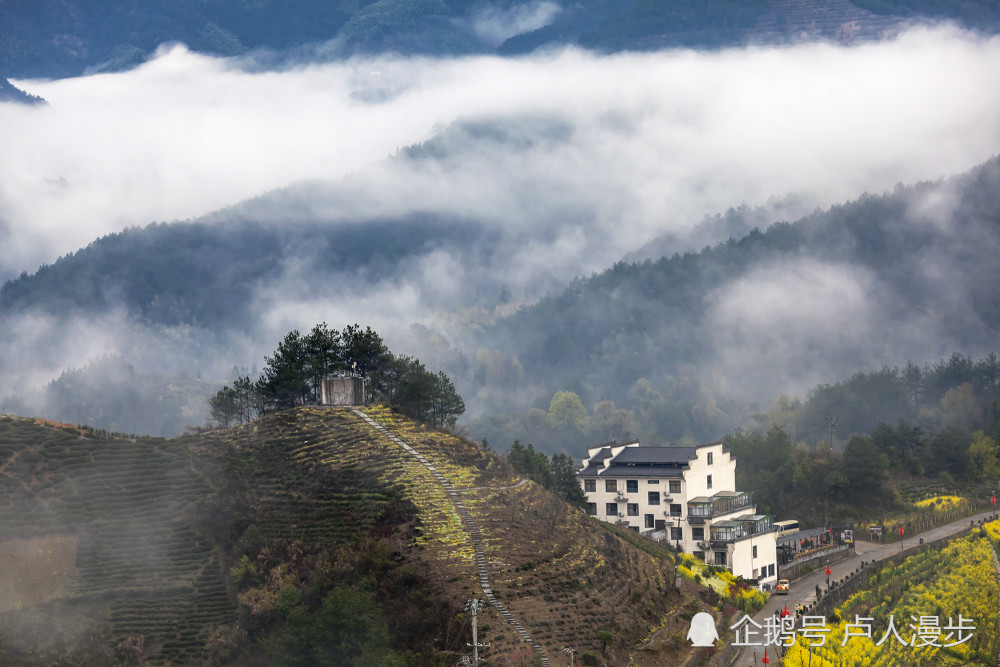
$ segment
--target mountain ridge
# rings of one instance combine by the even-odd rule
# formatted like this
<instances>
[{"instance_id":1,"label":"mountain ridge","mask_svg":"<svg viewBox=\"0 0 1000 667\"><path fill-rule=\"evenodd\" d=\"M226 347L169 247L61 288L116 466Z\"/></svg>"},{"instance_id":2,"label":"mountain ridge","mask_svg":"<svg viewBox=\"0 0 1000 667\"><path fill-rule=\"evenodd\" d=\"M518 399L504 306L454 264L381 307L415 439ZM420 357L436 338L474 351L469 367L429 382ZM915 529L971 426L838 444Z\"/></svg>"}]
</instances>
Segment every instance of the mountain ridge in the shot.
<instances>
[{"instance_id":1,"label":"mountain ridge","mask_svg":"<svg viewBox=\"0 0 1000 667\"><path fill-rule=\"evenodd\" d=\"M488 281L439 296L449 329L439 322L397 333L400 348L447 372L465 399L470 417L518 405L545 408L556 391L574 390L588 406L609 398L619 406L631 405L630 393L652 366L661 369L651 388L682 395L686 413L663 421L660 438L716 439L743 418L733 387L760 378L757 400L808 389L868 368L931 362L956 352L978 357L991 351L1000 316L993 294L999 279L987 256L1000 242L997 225L1000 160L994 158L963 174L862 197L791 222L776 222L696 251L670 254L673 237L651 241L639 253L659 259L619 263L504 316L518 305ZM363 294L412 275L441 252L488 266L498 233L477 221L423 214L348 224L254 222L253 208L237 207L230 222L157 224L100 238L84 249L0 287L0 324L14 332L23 320L44 317L67 323L104 317L162 338L165 346L187 338L182 367L193 377L202 346L239 337L255 328L263 295L276 305L290 299L307 304L335 284ZM760 226L764 212L741 208L706 224L698 238ZM858 333L828 343L821 322L842 314L854 319ZM500 375L479 368L485 354L511 370ZM749 346L769 362L767 378L742 349ZM834 305L829 313L811 310L808 304L825 300ZM766 318L767 306L788 326L774 328ZM825 345L829 353L820 361L805 347ZM54 403L45 414L78 414ZM115 430L140 431L144 428L119 420ZM244 355L220 370L248 363ZM499 433L487 429L479 435L495 439Z\"/></svg>"},{"instance_id":2,"label":"mountain ridge","mask_svg":"<svg viewBox=\"0 0 1000 667\"><path fill-rule=\"evenodd\" d=\"M915 20L952 20L967 28L995 34L1000 28L1000 9L986 0L967 0L961 4L924 0L869 0L801 3L776 0L657 3L649 0L589 0L571 5L554 2L510 2L476 3L463 0L408 0L402 4L368 0L343 0L321 3L256 1L232 4L221 1L150 3L139 13L114 0L87 3L46 1L37 3L0 5L0 74L17 78L50 78L127 69L143 61L163 43L180 41L197 51L227 56L257 52L265 61L313 59L388 52L450 56L478 53L518 54L569 43L609 51L657 49L667 47L714 47L820 39L849 43L882 37ZM495 47L497 33L503 37Z\"/></svg>"}]
</instances>

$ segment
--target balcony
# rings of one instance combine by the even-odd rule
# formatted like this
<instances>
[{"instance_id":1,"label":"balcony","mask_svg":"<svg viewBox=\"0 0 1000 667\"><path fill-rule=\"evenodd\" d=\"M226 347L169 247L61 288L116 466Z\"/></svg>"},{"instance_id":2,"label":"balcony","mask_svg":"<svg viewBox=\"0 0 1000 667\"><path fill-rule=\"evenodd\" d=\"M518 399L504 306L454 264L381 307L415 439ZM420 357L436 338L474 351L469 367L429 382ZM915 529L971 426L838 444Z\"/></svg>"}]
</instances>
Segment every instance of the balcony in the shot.
<instances>
[{"instance_id":1,"label":"balcony","mask_svg":"<svg viewBox=\"0 0 1000 667\"><path fill-rule=\"evenodd\" d=\"M747 526L744 522L736 521L722 521L713 524L710 529L710 541L714 544L731 543L751 534L748 530Z\"/></svg>"},{"instance_id":2,"label":"balcony","mask_svg":"<svg viewBox=\"0 0 1000 667\"><path fill-rule=\"evenodd\" d=\"M734 520L719 521L712 524L710 528L710 543L715 544L726 544L731 543L773 530L773 518L769 515L751 515L746 517L740 517Z\"/></svg>"},{"instance_id":3,"label":"balcony","mask_svg":"<svg viewBox=\"0 0 1000 667\"><path fill-rule=\"evenodd\" d=\"M752 492L721 491L711 497L697 497L688 501L688 520L691 525L703 525L705 521L753 507Z\"/></svg>"},{"instance_id":4,"label":"balcony","mask_svg":"<svg viewBox=\"0 0 1000 667\"><path fill-rule=\"evenodd\" d=\"M773 516L769 515L764 515L754 514L747 516L741 516L735 520L745 524L750 534L758 534L774 531L773 520Z\"/></svg>"}]
</instances>

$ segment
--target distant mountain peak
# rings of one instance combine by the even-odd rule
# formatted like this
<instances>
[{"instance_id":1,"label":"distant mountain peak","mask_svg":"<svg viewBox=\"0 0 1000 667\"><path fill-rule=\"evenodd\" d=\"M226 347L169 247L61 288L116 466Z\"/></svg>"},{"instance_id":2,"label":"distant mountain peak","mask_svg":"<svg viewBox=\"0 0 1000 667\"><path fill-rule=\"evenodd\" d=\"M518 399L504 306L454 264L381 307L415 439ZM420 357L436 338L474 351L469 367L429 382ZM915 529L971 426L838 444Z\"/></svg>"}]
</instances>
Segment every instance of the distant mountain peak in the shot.
<instances>
[{"instance_id":1,"label":"distant mountain peak","mask_svg":"<svg viewBox=\"0 0 1000 667\"><path fill-rule=\"evenodd\" d=\"M32 105L40 105L48 103L43 98L28 93L18 88L12 84L5 78L0 77L0 103L5 102L11 102Z\"/></svg>"}]
</instances>

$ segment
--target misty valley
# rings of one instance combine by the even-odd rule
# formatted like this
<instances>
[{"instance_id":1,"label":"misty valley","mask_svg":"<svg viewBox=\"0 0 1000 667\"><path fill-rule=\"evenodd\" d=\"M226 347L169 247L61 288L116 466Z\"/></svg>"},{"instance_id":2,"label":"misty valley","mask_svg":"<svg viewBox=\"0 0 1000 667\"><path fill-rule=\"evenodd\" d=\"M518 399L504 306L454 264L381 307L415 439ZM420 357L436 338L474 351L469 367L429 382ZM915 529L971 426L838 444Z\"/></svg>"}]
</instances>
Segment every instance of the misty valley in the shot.
<instances>
[{"instance_id":1,"label":"misty valley","mask_svg":"<svg viewBox=\"0 0 1000 667\"><path fill-rule=\"evenodd\" d=\"M987 0L670 1L648 0L412 0L92 2L0 3L0 562L0 663L16 665L342 665L346 667L757 665L987 665L1000 656L1000 514L1000 88L1000 7Z\"/></svg>"}]
</instances>

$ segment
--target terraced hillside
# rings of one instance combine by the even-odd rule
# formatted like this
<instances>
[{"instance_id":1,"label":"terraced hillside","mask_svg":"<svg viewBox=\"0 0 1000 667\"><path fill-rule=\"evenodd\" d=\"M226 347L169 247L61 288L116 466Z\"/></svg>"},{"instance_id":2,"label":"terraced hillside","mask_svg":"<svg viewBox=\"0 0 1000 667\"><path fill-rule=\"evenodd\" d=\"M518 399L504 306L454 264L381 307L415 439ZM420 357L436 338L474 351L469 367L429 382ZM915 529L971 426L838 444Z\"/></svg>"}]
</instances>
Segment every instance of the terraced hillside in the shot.
<instances>
[{"instance_id":1,"label":"terraced hillside","mask_svg":"<svg viewBox=\"0 0 1000 667\"><path fill-rule=\"evenodd\" d=\"M516 478L503 459L462 438L427 428L378 406L361 413L343 409L303 408L271 415L250 425L168 440L99 438L71 427L0 418L0 642L13 664L290 665L451 665L468 652L471 631L463 606L472 597L492 603L479 616L479 640L490 644L481 654L495 664L562 663L568 646L591 664L654 664L686 655L686 620L704 604L675 590L671 554L656 545L590 519L531 482Z\"/></svg>"},{"instance_id":2,"label":"terraced hillside","mask_svg":"<svg viewBox=\"0 0 1000 667\"><path fill-rule=\"evenodd\" d=\"M285 643L289 616L279 609L282 595L313 600L303 609L316 614L333 588L300 583L325 578L323 562L344 562L340 578L362 592L377 570L371 561L382 559L380 588L374 590L373 604L384 610L395 598L397 611L382 618L405 618L405 626L420 625L407 641L386 621L391 638L386 650L418 647L423 655L462 655L469 639L466 619L458 613L467 599L484 596L474 541L455 500L467 509L481 537L491 590L548 657L562 656L565 646L590 655L596 663L627 661L629 651L687 602L673 590L673 565L666 551L591 520L534 484L515 478L503 460L470 442L424 427L379 407L365 412L412 448L426 465L348 410L305 408L276 415L256 424L203 436L215 448L229 447L234 476L243 480L249 518L233 540L234 581L240 589L242 618L251 635L242 657L254 652L252 637L270 637L270 646ZM480 640L492 644L483 655L498 663L533 659L521 633L492 606L480 613ZM410 581L409 591L423 587L422 601L406 600L407 590L397 586L399 579ZM303 565L289 569L285 565L290 557ZM431 469L448 483L445 488ZM256 564L272 562L271 570Z\"/></svg>"},{"instance_id":3,"label":"terraced hillside","mask_svg":"<svg viewBox=\"0 0 1000 667\"><path fill-rule=\"evenodd\" d=\"M156 439L116 440L99 438L74 428L6 417L0 419L0 570L0 632L6 661L16 664L79 662L94 664L127 657L126 640L143 647L142 654L153 661L195 665L207 659L206 647L212 627L234 621L235 610L226 593L224 574L215 546L197 526L197 508L213 494L205 479L193 465L188 449L181 442Z\"/></svg>"}]
</instances>

